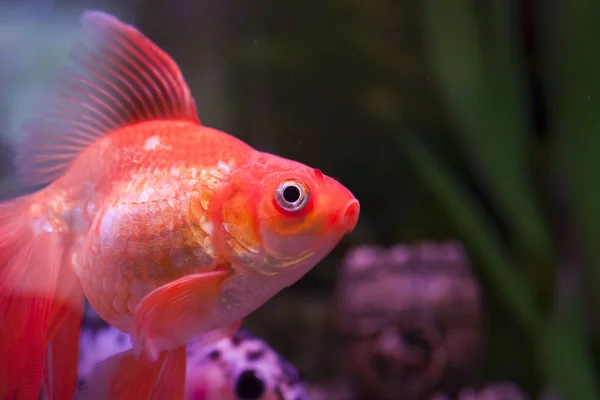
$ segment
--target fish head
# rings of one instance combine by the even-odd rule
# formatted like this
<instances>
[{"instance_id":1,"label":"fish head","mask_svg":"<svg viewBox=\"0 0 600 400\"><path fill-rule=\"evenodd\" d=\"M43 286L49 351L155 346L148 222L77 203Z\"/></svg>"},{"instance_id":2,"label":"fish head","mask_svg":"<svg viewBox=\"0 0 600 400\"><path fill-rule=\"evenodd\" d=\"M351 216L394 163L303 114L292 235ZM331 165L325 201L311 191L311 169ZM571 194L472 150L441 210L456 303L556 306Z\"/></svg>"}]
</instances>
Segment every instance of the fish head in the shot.
<instances>
[{"instance_id":1,"label":"fish head","mask_svg":"<svg viewBox=\"0 0 600 400\"><path fill-rule=\"evenodd\" d=\"M270 275L292 270L308 271L329 253L347 233L352 232L358 221L360 209L358 200L343 184L319 171L304 164L266 153L261 153L246 168L240 169L239 176L234 180L221 204L221 217L223 228L222 243L231 257L240 264L250 267L263 274Z\"/></svg>"}]
</instances>

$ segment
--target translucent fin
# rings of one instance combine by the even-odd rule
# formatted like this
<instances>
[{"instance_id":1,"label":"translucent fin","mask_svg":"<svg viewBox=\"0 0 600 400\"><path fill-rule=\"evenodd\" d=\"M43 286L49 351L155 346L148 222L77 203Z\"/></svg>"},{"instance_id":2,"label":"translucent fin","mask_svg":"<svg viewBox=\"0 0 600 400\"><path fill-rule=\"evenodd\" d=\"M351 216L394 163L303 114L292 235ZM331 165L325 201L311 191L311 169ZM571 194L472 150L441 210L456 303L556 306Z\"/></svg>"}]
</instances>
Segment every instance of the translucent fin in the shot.
<instances>
[{"instance_id":1,"label":"translucent fin","mask_svg":"<svg viewBox=\"0 0 600 400\"><path fill-rule=\"evenodd\" d=\"M79 337L84 305L84 294L77 280L67 302L57 302L57 311L51 314L47 335L49 343L43 377L44 391L47 400L72 399L76 389L78 374Z\"/></svg>"},{"instance_id":2,"label":"translucent fin","mask_svg":"<svg viewBox=\"0 0 600 400\"><path fill-rule=\"evenodd\" d=\"M83 290L78 277L75 272L74 257L71 255L76 251L81 251L81 248L76 246L70 246L70 255L64 259L59 272L58 282L60 283L57 288L49 317L49 323L47 333L47 342L53 341L61 326L72 318L81 320L83 315L83 309L85 304Z\"/></svg>"},{"instance_id":3,"label":"translucent fin","mask_svg":"<svg viewBox=\"0 0 600 400\"><path fill-rule=\"evenodd\" d=\"M186 371L186 346L167 352L163 352L155 363L145 358L137 359L131 350L112 357L98 364L92 373L87 387L76 394L76 399L95 400L160 400L164 399L183 400Z\"/></svg>"},{"instance_id":4,"label":"translucent fin","mask_svg":"<svg viewBox=\"0 0 600 400\"><path fill-rule=\"evenodd\" d=\"M16 155L17 177L22 185L33 186L49 183L62 175L81 152L104 135L125 126L145 121L161 119L194 121L199 123L195 103L188 86L177 64L163 51L134 27L126 24L111 15L96 10L83 13L81 38L70 50L75 66L66 68L61 72L37 116L25 126L23 139L16 143Z\"/></svg>"},{"instance_id":5,"label":"translucent fin","mask_svg":"<svg viewBox=\"0 0 600 400\"><path fill-rule=\"evenodd\" d=\"M26 218L22 212L27 202L26 197L0 203L0 399L36 400L39 396L46 351L46 337L53 300L59 284L57 280L64 253L61 238L58 233L43 231L33 232Z\"/></svg>"},{"instance_id":6,"label":"translucent fin","mask_svg":"<svg viewBox=\"0 0 600 400\"><path fill-rule=\"evenodd\" d=\"M198 334L196 327L205 322L214 306L220 292L223 281L231 275L231 270L220 270L206 273L190 274L159 287L148 294L139 303L134 316L134 331L132 335L135 354L148 356L151 360L155 360L162 349L176 346L180 343L186 343Z\"/></svg>"}]
</instances>

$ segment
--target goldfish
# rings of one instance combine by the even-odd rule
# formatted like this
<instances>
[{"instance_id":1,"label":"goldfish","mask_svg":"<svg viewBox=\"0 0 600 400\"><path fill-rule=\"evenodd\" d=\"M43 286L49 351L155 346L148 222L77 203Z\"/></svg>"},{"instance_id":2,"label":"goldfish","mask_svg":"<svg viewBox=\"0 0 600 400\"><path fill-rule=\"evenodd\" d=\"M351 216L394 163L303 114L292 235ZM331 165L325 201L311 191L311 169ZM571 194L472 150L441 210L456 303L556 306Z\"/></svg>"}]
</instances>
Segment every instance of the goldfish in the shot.
<instances>
[{"instance_id":1,"label":"goldfish","mask_svg":"<svg viewBox=\"0 0 600 400\"><path fill-rule=\"evenodd\" d=\"M201 124L191 92L176 62L138 29L103 11L88 10L81 15L81 32L70 51L73 64L62 69L24 128L15 146L16 177L23 186L38 189L28 194L0 203L0 399L34 400L42 390L50 399L72 399L77 382L78 340L85 298L103 320L131 337L133 347L96 365L84 399L184 399L187 349L190 339L203 336L206 345L232 335L247 316L287 286L292 285L321 261L357 224L361 205L350 190L337 180L308 165L256 149L232 135Z\"/></svg>"},{"instance_id":2,"label":"goldfish","mask_svg":"<svg viewBox=\"0 0 600 400\"><path fill-rule=\"evenodd\" d=\"M187 350L187 360L185 388L185 400L302 400L307 398L304 378L292 364L286 360L264 341L245 329L239 328L231 337L227 336L209 345L202 345L202 338L196 338L189 342ZM131 348L133 344L129 336L113 327L106 326L101 328L85 327L81 331L78 374L80 391L85 389L87 379L93 375L93 367L97 362ZM76 392L75 400L80 398Z\"/></svg>"}]
</instances>

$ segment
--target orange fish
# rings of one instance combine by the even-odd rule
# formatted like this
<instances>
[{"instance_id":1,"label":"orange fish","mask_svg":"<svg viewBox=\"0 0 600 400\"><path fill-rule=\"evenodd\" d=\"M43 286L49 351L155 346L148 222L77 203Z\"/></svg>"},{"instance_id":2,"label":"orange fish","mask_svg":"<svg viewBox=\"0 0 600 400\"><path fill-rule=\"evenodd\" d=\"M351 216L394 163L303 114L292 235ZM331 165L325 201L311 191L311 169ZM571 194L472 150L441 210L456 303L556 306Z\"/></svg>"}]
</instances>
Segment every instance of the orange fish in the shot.
<instances>
[{"instance_id":1,"label":"orange fish","mask_svg":"<svg viewBox=\"0 0 600 400\"><path fill-rule=\"evenodd\" d=\"M48 398L70 400L76 387L78 336L85 296L104 321L131 335L134 349L115 356L98 365L85 399L183 399L187 342L195 336L206 334L207 342L230 334L247 315L305 274L336 246L344 234L354 230L359 214L359 203L348 189L335 180L303 164L256 150L237 138L200 124L192 95L176 63L138 30L103 12L89 11L82 15L82 34L71 53L75 65L64 70L47 103L27 126L15 152L19 180L26 186L48 185L31 195L0 203L0 399L37 400L41 387Z\"/></svg>"}]
</instances>

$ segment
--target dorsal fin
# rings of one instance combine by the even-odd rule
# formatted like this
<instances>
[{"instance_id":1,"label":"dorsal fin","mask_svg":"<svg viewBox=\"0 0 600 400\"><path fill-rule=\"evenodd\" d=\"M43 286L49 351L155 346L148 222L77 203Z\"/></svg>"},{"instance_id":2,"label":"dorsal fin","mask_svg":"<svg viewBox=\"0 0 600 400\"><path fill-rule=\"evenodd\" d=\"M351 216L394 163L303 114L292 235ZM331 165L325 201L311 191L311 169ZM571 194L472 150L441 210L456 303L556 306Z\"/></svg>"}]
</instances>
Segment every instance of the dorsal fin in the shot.
<instances>
[{"instance_id":1,"label":"dorsal fin","mask_svg":"<svg viewBox=\"0 0 600 400\"><path fill-rule=\"evenodd\" d=\"M21 184L31 186L49 183L62 175L80 152L104 135L122 127L143 121L156 120L185 120L199 122L193 97L177 64L155 44L135 28L106 13L98 11L85 11L81 18L82 30L81 39L74 44L70 52L75 65L62 70L41 111L24 127L23 138L16 143L16 156L17 176Z\"/></svg>"}]
</instances>

